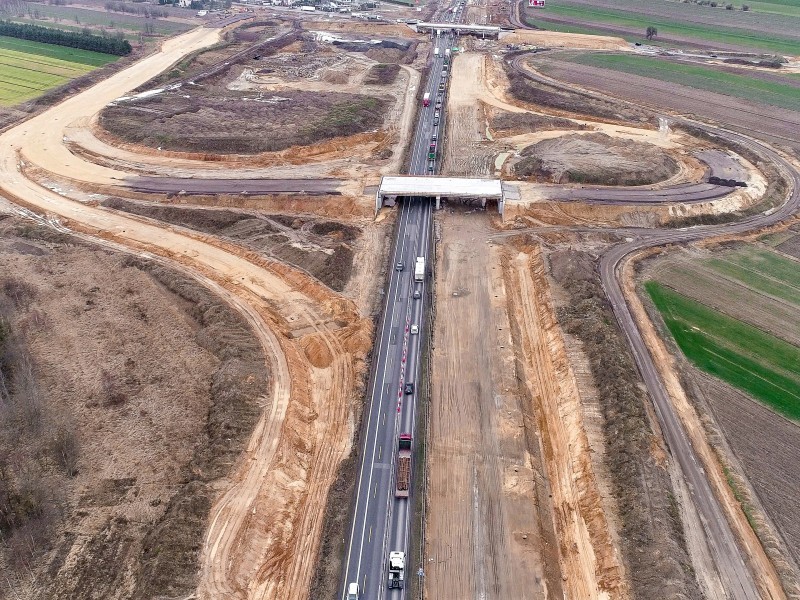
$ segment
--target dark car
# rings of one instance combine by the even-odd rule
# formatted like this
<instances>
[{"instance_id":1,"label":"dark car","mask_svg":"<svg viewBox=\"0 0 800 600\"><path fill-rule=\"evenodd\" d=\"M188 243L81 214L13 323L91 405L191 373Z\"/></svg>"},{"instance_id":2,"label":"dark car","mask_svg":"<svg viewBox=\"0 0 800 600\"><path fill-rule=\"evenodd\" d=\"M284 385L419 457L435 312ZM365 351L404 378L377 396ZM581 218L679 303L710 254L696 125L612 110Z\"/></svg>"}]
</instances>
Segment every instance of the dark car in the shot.
<instances>
[{"instance_id":1,"label":"dark car","mask_svg":"<svg viewBox=\"0 0 800 600\"><path fill-rule=\"evenodd\" d=\"M396 265L396 270L399 271L403 271L404 267L404 263L402 262L398 262Z\"/></svg>"},{"instance_id":2,"label":"dark car","mask_svg":"<svg viewBox=\"0 0 800 600\"><path fill-rule=\"evenodd\" d=\"M414 299L418 299L421 298L421 294L420 290L415 290L413 296Z\"/></svg>"},{"instance_id":3,"label":"dark car","mask_svg":"<svg viewBox=\"0 0 800 600\"><path fill-rule=\"evenodd\" d=\"M414 384L415 383L411 382L405 384L404 389L405 394L409 395L414 393Z\"/></svg>"}]
</instances>

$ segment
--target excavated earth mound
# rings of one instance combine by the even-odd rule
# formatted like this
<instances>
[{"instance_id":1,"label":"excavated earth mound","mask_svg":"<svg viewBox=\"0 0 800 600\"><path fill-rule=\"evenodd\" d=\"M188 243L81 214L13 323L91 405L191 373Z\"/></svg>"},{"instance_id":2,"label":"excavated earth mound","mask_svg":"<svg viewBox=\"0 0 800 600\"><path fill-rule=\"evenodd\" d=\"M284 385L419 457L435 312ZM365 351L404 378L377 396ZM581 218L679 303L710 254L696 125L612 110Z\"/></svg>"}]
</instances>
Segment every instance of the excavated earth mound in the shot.
<instances>
[{"instance_id":1,"label":"excavated earth mound","mask_svg":"<svg viewBox=\"0 0 800 600\"><path fill-rule=\"evenodd\" d=\"M311 92L288 90L266 97L257 92L238 92L221 89L210 89L188 94L182 89L110 106L100 113L100 126L125 141L165 150L193 152L250 154L282 150L295 145L309 145L322 140L351 135L380 128L389 100L365 95Z\"/></svg>"},{"instance_id":2,"label":"excavated earth mound","mask_svg":"<svg viewBox=\"0 0 800 600\"><path fill-rule=\"evenodd\" d=\"M645 185L662 181L676 174L679 169L677 162L662 150L652 145L624 139L617 139L601 133L581 135L570 135L542 141L527 147L522 152L523 159L516 164L514 169L517 176L560 183L583 183L605 185Z\"/></svg>"}]
</instances>

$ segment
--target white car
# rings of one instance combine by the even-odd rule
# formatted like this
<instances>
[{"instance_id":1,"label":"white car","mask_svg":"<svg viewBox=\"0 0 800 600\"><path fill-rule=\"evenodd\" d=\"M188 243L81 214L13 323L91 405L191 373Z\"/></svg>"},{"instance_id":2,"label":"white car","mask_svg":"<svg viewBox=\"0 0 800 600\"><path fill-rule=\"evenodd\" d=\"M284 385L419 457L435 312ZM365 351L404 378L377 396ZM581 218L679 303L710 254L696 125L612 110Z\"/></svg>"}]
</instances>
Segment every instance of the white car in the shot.
<instances>
[{"instance_id":1,"label":"white car","mask_svg":"<svg viewBox=\"0 0 800 600\"><path fill-rule=\"evenodd\" d=\"M410 332L412 335L417 334L418 334L419 330L418 325L415 324L411 326Z\"/></svg>"},{"instance_id":2,"label":"white car","mask_svg":"<svg viewBox=\"0 0 800 600\"><path fill-rule=\"evenodd\" d=\"M347 600L359 600L359 588L357 583L349 583L348 589Z\"/></svg>"}]
</instances>

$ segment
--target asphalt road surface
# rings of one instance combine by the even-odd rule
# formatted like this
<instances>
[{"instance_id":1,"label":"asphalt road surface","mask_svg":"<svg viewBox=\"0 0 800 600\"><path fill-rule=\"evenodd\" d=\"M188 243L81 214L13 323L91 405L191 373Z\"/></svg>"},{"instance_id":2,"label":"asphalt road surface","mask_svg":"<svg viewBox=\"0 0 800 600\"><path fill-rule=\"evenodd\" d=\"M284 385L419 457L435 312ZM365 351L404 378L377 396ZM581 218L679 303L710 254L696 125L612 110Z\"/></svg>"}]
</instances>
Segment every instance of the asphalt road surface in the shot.
<instances>
[{"instance_id":1,"label":"asphalt road surface","mask_svg":"<svg viewBox=\"0 0 800 600\"><path fill-rule=\"evenodd\" d=\"M742 552L683 427L674 409L648 350L625 301L617 274L619 266L631 255L645 248L670 243L692 241L719 235L742 233L774 224L786 219L800 208L800 176L794 168L771 150L744 136L730 132L723 132L710 126L700 125L704 129L721 134L768 157L787 175L793 186L793 192L788 202L779 209L769 214L760 214L728 225L691 228L684 230L661 231L615 247L601 257L600 270L602 283L619 323L629 342L639 369L654 403L658 419L671 453L679 465L688 484L689 492L701 518L712 554L723 581L731 598L737 600L755 600L760 598L750 570L746 565Z\"/></svg>"},{"instance_id":2,"label":"asphalt road surface","mask_svg":"<svg viewBox=\"0 0 800 600\"><path fill-rule=\"evenodd\" d=\"M338 179L214 179L188 178L150 177L131 177L125 181L133 191L145 193L195 195L214 195L219 194L234 195L238 194L247 195L265 195L289 193L301 193L309 195L340 195L338 188L342 181Z\"/></svg>"},{"instance_id":3,"label":"asphalt road surface","mask_svg":"<svg viewBox=\"0 0 800 600\"><path fill-rule=\"evenodd\" d=\"M361 462L358 475L356 502L341 588L341 597L345 598L347 586L353 581L359 584L361 597L372 600L402 600L412 577L418 577L408 569L411 523L411 513L415 492L412 485L408 499L395 497L395 461L399 433L412 433L412 453L416 449L415 420L416 398L420 390L419 381L421 346L426 333L424 317L428 300L427 287L430 282L430 246L432 222L432 204L430 199L412 198L401 203L392 261L392 267L377 344L369 389L370 399L366 415ZM433 40L440 49L439 57L431 57L432 66L425 90L431 94L430 107L420 107L411 152L409 175L433 175L437 166L436 161L427 159L433 135L441 144L444 122L445 93L439 94L439 86L443 81L444 49L453 46L452 36L444 35ZM396 550L406 551L405 586L401 589L388 589L388 553ZM427 271L423 281L414 281L414 262L420 256L425 258ZM404 394L404 383L414 383L414 394ZM419 334L411 334L411 325L419 326ZM413 298L415 291L420 291L420 299ZM412 482L416 465L412 463ZM441 108L436 108L437 100L441 100ZM402 270L397 269L398 262L403 264Z\"/></svg>"},{"instance_id":4,"label":"asphalt road surface","mask_svg":"<svg viewBox=\"0 0 800 600\"><path fill-rule=\"evenodd\" d=\"M720 198L731 193L732 188L703 182L682 184L661 188L635 187L636 188L604 187L560 188L548 187L543 190L545 194L550 195L553 199L579 201L590 203L619 205L632 204L693 203L702 202Z\"/></svg>"}]
</instances>

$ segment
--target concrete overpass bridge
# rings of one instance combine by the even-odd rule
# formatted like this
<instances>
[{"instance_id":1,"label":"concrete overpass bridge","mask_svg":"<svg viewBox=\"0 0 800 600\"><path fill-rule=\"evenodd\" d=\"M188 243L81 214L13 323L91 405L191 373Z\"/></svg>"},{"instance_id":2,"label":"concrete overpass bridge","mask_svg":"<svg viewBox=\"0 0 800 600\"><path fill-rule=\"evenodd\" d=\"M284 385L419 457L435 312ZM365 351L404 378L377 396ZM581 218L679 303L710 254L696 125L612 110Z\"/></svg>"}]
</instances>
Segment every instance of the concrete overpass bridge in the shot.
<instances>
[{"instance_id":1,"label":"concrete overpass bridge","mask_svg":"<svg viewBox=\"0 0 800 600\"><path fill-rule=\"evenodd\" d=\"M442 23L420 22L418 23L409 25L414 31L422 33L432 33L436 35L441 35L447 33L458 35L470 34L484 38L488 37L500 39L504 34L513 32L513 29L506 30L498 26L480 25L470 25L458 23Z\"/></svg>"},{"instance_id":2,"label":"concrete overpass bridge","mask_svg":"<svg viewBox=\"0 0 800 600\"><path fill-rule=\"evenodd\" d=\"M376 213L384 206L393 206L398 197L422 197L435 199L436 209L440 208L441 198L458 201L479 203L481 207L485 207L488 201L497 201L498 213L503 214L505 195L506 191L502 182L498 179L463 178L428 176L383 176L376 195L376 202L375 207Z\"/></svg>"}]
</instances>

